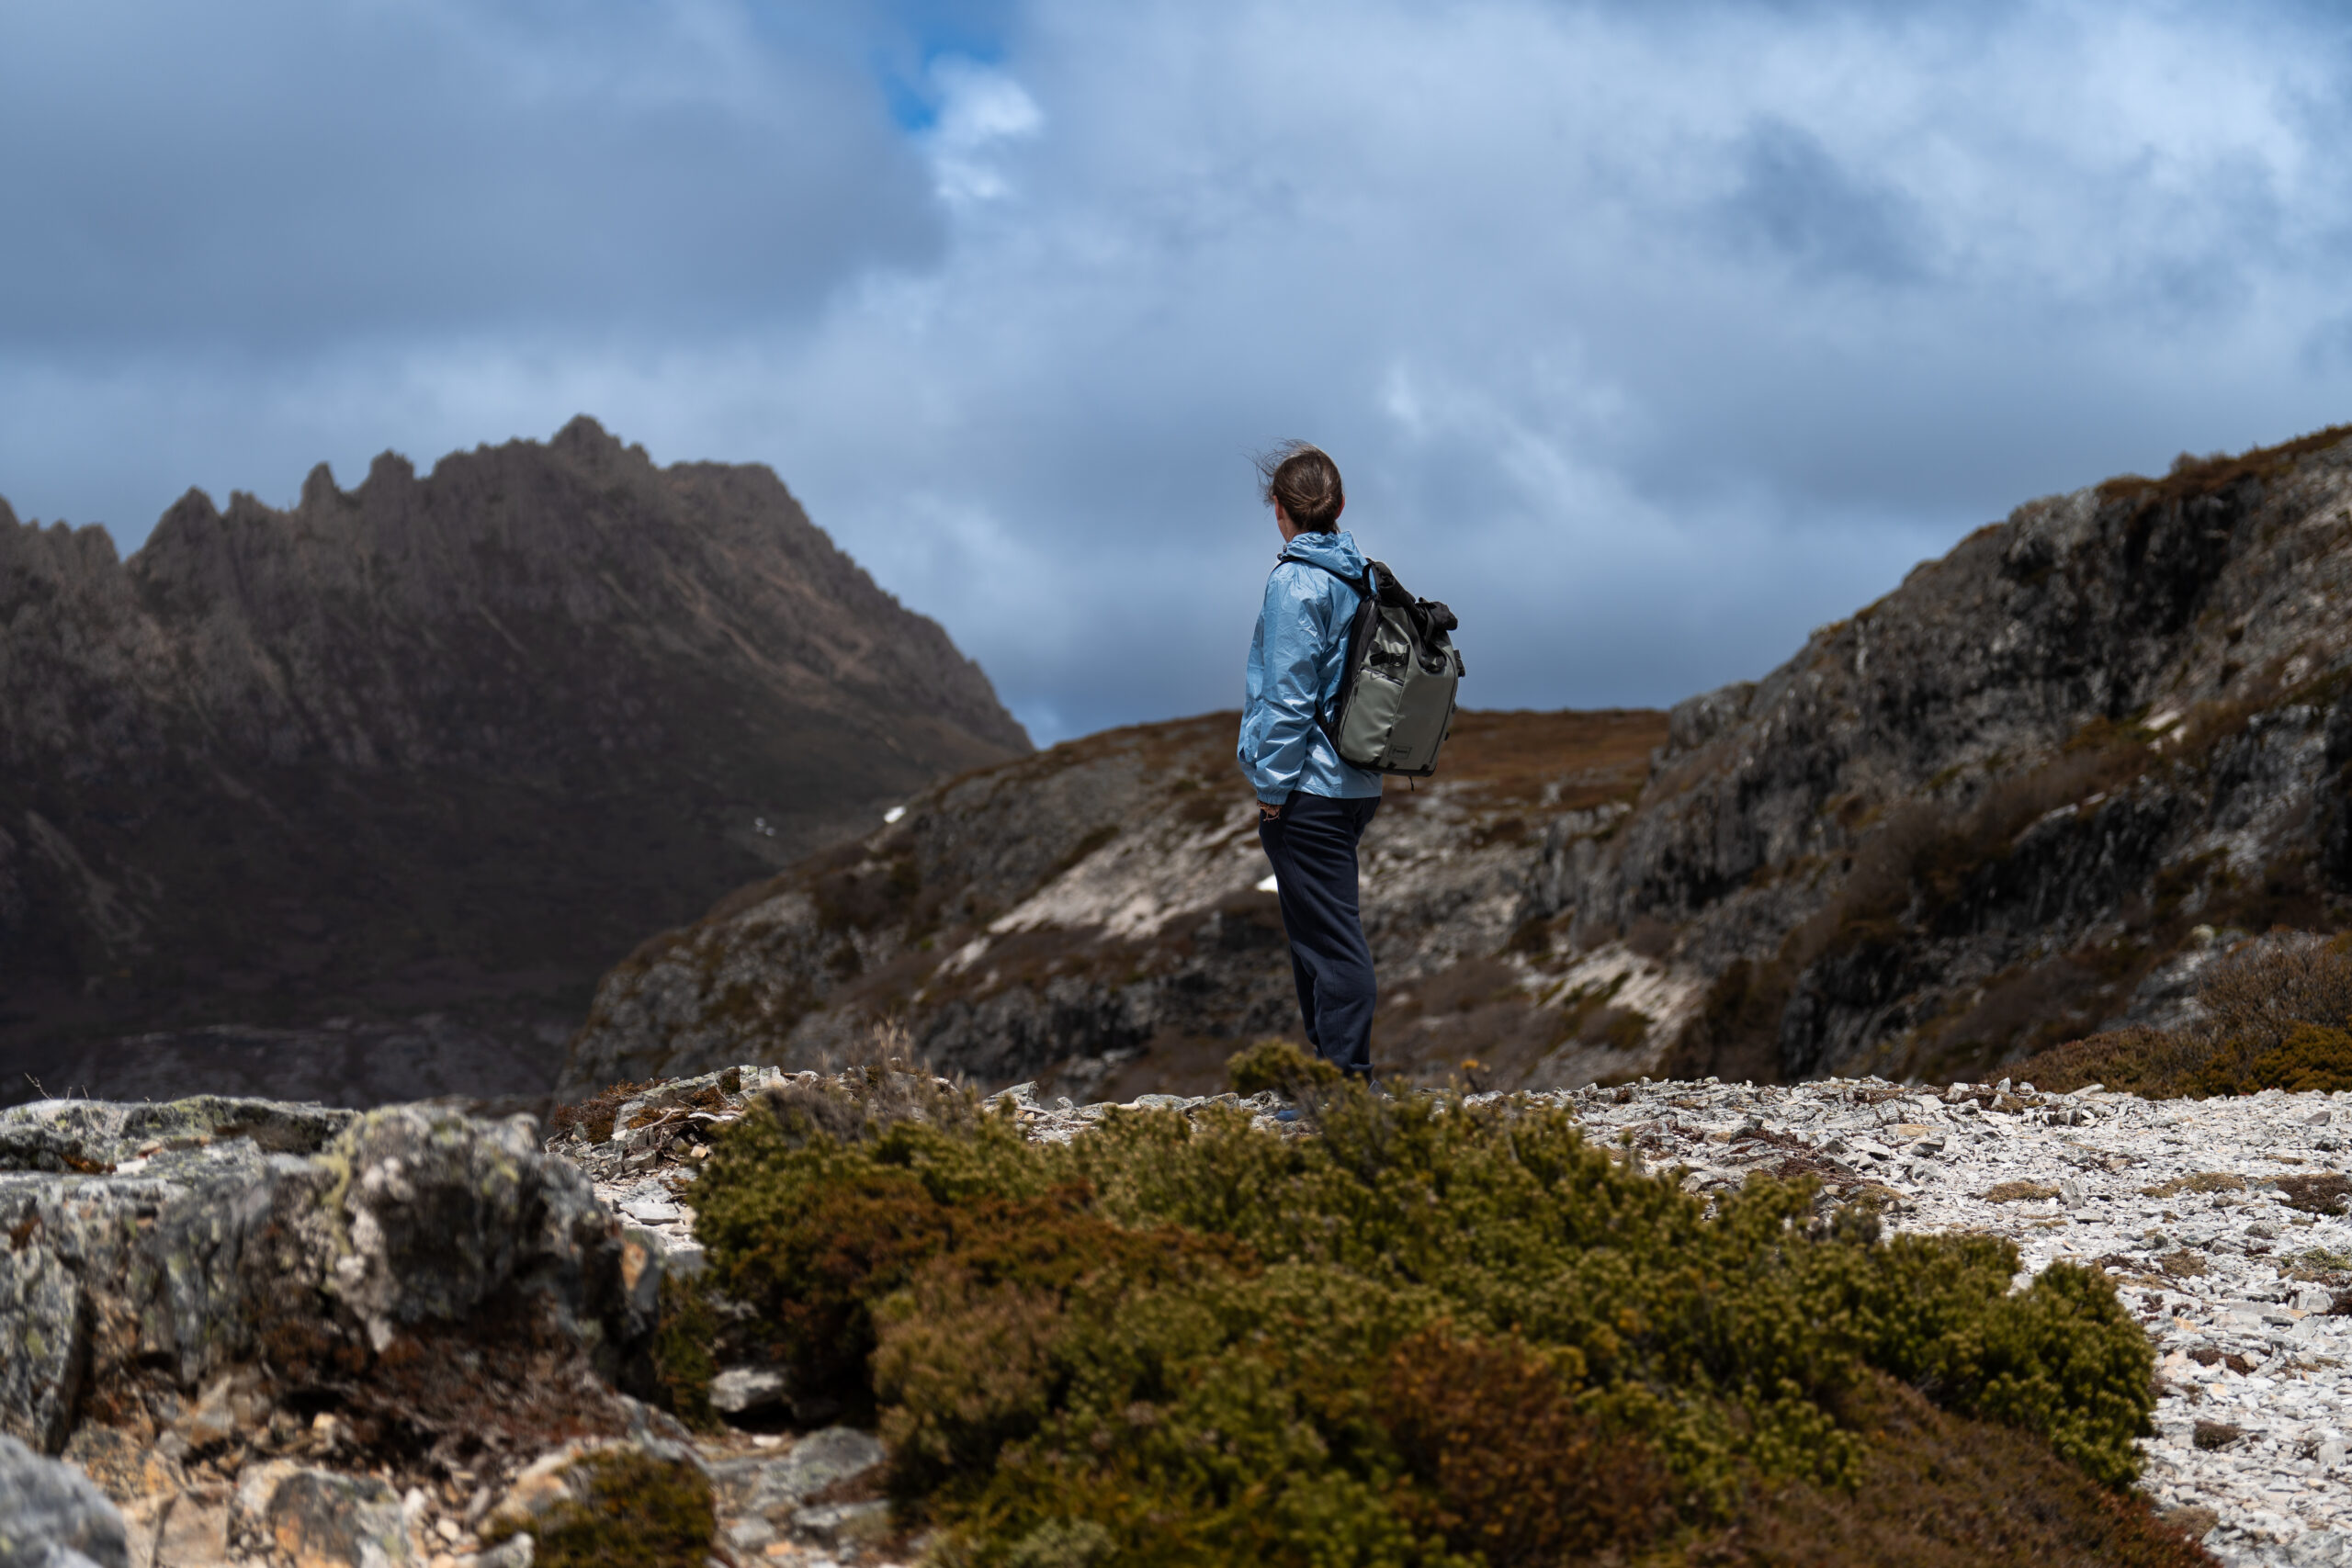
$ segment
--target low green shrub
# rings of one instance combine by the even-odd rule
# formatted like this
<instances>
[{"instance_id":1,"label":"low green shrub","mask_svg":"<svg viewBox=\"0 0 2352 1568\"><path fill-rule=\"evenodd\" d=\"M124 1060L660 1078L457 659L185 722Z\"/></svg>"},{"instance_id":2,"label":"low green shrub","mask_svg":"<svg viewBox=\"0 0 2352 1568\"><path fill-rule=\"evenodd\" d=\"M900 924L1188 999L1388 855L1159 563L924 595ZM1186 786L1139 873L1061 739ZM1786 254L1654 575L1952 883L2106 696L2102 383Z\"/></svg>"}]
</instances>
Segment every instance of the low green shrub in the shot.
<instances>
[{"instance_id":1,"label":"low green shrub","mask_svg":"<svg viewBox=\"0 0 2352 1568\"><path fill-rule=\"evenodd\" d=\"M662 1404L691 1428L707 1432L721 1426L709 1400L709 1389L718 1369L714 1348L722 1332L708 1295L687 1280L672 1274L662 1280L658 1320L650 1353L654 1381Z\"/></svg>"},{"instance_id":2,"label":"low green shrub","mask_svg":"<svg viewBox=\"0 0 2352 1568\"><path fill-rule=\"evenodd\" d=\"M847 1136L812 1129L775 1105L723 1134L695 1192L713 1286L752 1307L804 1383L872 1404L892 1451L891 1490L905 1518L944 1527L943 1561L967 1563L1523 1563L1664 1559L1776 1497L1849 1495L1872 1463L1871 1390L1891 1378L1930 1397L1972 1432L1975 1417L2033 1435L2020 1445L2112 1485L2128 1479L2153 1401L2151 1352L2101 1277L2061 1267L2014 1295L2015 1249L1985 1236L1879 1239L1875 1219L1854 1206L1821 1218L1812 1188L1756 1179L1713 1208L1586 1142L1566 1111L1535 1104L1379 1098L1347 1084L1325 1093L1316 1138L1260 1133L1245 1111L1119 1112L1069 1145L1026 1143L1009 1114L843 1119Z\"/></svg>"},{"instance_id":3,"label":"low green shrub","mask_svg":"<svg viewBox=\"0 0 2352 1568\"><path fill-rule=\"evenodd\" d=\"M1295 1099L1304 1091L1332 1087L1342 1080L1344 1074L1331 1063L1311 1055L1295 1043L1281 1036L1263 1037L1227 1059L1227 1077L1234 1092L1247 1096L1271 1090Z\"/></svg>"},{"instance_id":4,"label":"low green shrub","mask_svg":"<svg viewBox=\"0 0 2352 1568\"><path fill-rule=\"evenodd\" d=\"M2208 1093L2254 1092L2272 1087L2289 1092L2352 1090L2352 1030L2298 1021L2276 1046L2250 1056L2234 1074L2200 1075L2199 1088Z\"/></svg>"},{"instance_id":5,"label":"low green shrub","mask_svg":"<svg viewBox=\"0 0 2352 1568\"><path fill-rule=\"evenodd\" d=\"M587 1455L573 1465L581 1472L572 1495L560 1500L530 1522L509 1521L485 1534L492 1545L526 1528L533 1534L532 1563L548 1568L702 1568L709 1556L718 1524L710 1483L691 1463L667 1461L634 1449L615 1449Z\"/></svg>"}]
</instances>

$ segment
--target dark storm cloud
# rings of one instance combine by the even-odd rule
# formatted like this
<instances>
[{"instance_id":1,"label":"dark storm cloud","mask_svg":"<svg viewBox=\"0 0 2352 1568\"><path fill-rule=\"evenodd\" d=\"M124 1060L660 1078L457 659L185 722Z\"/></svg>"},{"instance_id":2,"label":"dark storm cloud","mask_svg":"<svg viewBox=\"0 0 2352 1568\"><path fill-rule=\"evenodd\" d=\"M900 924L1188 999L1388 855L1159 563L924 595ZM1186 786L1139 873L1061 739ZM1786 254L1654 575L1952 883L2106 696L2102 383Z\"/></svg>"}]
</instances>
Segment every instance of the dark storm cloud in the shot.
<instances>
[{"instance_id":1,"label":"dark storm cloud","mask_svg":"<svg viewBox=\"0 0 2352 1568\"><path fill-rule=\"evenodd\" d=\"M1791 264L1825 276L1849 275L1883 285L1916 280L1923 273L1916 211L1901 192L1860 180L1805 130L1773 118L1758 125L1744 137L1737 157L1742 185L1724 208L1728 228L1754 252L1772 253Z\"/></svg>"},{"instance_id":2,"label":"dark storm cloud","mask_svg":"<svg viewBox=\"0 0 2352 1568\"><path fill-rule=\"evenodd\" d=\"M1969 530L2029 497L2352 417L2352 336L2344 288L2352 196L2336 171L2352 99L2345 28L2324 7L2039 4L1933 6L1206 0L798 8L739 0L556 6L230 0L198 10L104 1L0 18L0 488L23 513L107 518L128 543L189 481L287 500L312 460L355 477L387 445L420 458L594 414L662 457L768 460L884 584L945 623L1041 738L1237 701L1240 654L1274 538L1251 492L1248 453L1292 434L1324 442L1348 469L1351 526L1412 584L1462 612L1477 705L1658 702L1763 670Z\"/></svg>"},{"instance_id":3,"label":"dark storm cloud","mask_svg":"<svg viewBox=\"0 0 2352 1568\"><path fill-rule=\"evenodd\" d=\"M876 99L854 41L806 28L778 36L729 7L612 4L362 5L274 0L198 6L86 0L71 6L16 6L0 13L0 184L15 219L0 255L0 344L21 355L144 354L176 340L263 355L311 350L366 333L399 341L423 333L700 329L775 313L806 314L843 277L882 260L918 265L936 255L941 230L924 171Z\"/></svg>"}]
</instances>

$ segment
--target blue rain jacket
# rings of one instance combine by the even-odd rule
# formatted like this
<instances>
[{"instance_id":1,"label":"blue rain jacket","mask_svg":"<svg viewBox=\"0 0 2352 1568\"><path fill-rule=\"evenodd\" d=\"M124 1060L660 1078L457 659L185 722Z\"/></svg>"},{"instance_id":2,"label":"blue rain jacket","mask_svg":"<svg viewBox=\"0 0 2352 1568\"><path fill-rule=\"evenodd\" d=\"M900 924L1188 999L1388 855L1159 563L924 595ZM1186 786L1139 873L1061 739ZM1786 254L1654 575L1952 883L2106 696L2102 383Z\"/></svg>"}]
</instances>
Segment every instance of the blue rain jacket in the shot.
<instances>
[{"instance_id":1,"label":"blue rain jacket","mask_svg":"<svg viewBox=\"0 0 2352 1568\"><path fill-rule=\"evenodd\" d=\"M1329 571L1296 562L1282 562L1272 572L1247 663L1245 704L1237 756L1261 803L1282 804L1294 790L1333 798L1379 796L1384 787L1381 774L1344 762L1317 721L1318 703L1327 712L1338 694L1346 655L1346 640L1362 596ZM1321 563L1359 581L1364 580L1366 562L1349 533L1304 532L1284 547L1283 553Z\"/></svg>"}]
</instances>

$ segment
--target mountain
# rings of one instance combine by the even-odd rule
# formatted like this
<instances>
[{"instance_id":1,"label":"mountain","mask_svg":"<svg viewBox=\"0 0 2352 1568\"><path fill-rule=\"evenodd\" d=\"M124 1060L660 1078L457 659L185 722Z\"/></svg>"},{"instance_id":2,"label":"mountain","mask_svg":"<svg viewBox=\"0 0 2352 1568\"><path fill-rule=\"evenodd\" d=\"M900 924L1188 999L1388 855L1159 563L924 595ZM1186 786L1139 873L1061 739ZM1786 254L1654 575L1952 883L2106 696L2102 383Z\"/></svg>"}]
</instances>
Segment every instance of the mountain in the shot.
<instances>
[{"instance_id":1,"label":"mountain","mask_svg":"<svg viewBox=\"0 0 2352 1568\"><path fill-rule=\"evenodd\" d=\"M1365 910L1384 987L1374 1054L1401 1077L1434 1077L1476 1055L1474 1080L1544 1086L1656 1071L1767 1080L1873 1071L1894 1077L1964 1077L2112 1023L2182 1017L2199 971L2237 934L2284 925L2334 931L2352 908L2351 701L2352 436L2334 430L2232 457L2185 458L2164 479L2124 478L2018 507L1848 620L1820 629L1780 669L1655 714L1463 715L1434 784L1390 791L1366 843ZM917 797L900 821L729 897L701 920L651 939L605 977L565 1066L562 1091L748 1060L811 1066L879 1038L994 1082L1037 1076L1080 1098L1210 1085L1224 1055L1252 1034L1296 1029L1278 923L1231 752L1232 715L1104 734L965 777Z\"/></svg>"},{"instance_id":2,"label":"mountain","mask_svg":"<svg viewBox=\"0 0 2352 1568\"><path fill-rule=\"evenodd\" d=\"M349 492L319 467L289 512L236 493L225 512L191 491L126 561L101 529L26 525L0 512L0 1071L20 1095L23 1074L121 1096L207 1088L335 1089L305 1060L334 1045L366 1060L360 1100L543 1090L596 976L653 927L689 918L728 889L850 835L941 776L1029 752L1029 740L938 625L902 607L835 547L765 467L654 463L583 416L544 445L525 441L445 457L425 479L388 452Z\"/></svg>"}]
</instances>

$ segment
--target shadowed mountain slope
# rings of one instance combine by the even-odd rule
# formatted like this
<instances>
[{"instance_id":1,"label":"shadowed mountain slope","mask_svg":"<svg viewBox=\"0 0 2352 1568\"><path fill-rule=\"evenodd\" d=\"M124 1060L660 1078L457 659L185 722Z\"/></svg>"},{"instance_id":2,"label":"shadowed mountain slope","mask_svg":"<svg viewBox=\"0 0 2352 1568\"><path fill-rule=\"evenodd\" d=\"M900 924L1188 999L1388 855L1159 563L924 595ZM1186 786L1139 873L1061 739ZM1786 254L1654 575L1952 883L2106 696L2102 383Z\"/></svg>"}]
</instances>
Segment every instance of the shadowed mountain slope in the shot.
<instances>
[{"instance_id":1,"label":"shadowed mountain slope","mask_svg":"<svg viewBox=\"0 0 2352 1568\"><path fill-rule=\"evenodd\" d=\"M690 917L727 889L857 830L941 775L1029 751L1028 739L936 624L900 606L826 538L768 468L696 463L660 468L583 417L553 438L448 456L424 479L390 453L349 492L320 467L288 512L235 494L224 513L192 491L126 562L100 529L21 525L0 504L0 1063L12 1092L28 1071L117 1095L168 1092L221 1065L221 1023L265 1028L245 1043L301 1054L303 1039L267 1029L424 1018L420 1026L374 1031L377 1043L434 1039L415 1074L379 1067L364 1095L541 1090L595 976L653 928Z\"/></svg>"},{"instance_id":2,"label":"shadowed mountain slope","mask_svg":"<svg viewBox=\"0 0 2352 1568\"><path fill-rule=\"evenodd\" d=\"M1652 1070L1771 1080L1841 1073L1968 1077L2114 1021L2178 1019L2202 969L2237 933L2346 924L2352 898L2352 440L2340 429L2236 457L2183 460L2165 479L2125 479L2020 506L1849 619L1821 629L1781 669L1653 715L1464 715L1432 789L1390 792L1367 843L1365 905L1384 987L1374 1054L1394 1072L1431 1076L1473 1055L1496 1082L1559 1085ZM1283 946L1227 715L1104 735L962 779L920 797L903 821L731 897L698 924L657 937L606 977L566 1071L567 1089L746 1060L812 1065L892 1018L933 1058L995 1082L1044 1074L1079 1095L1212 1086L1221 1056L1251 1033L1297 1028Z\"/></svg>"}]
</instances>

